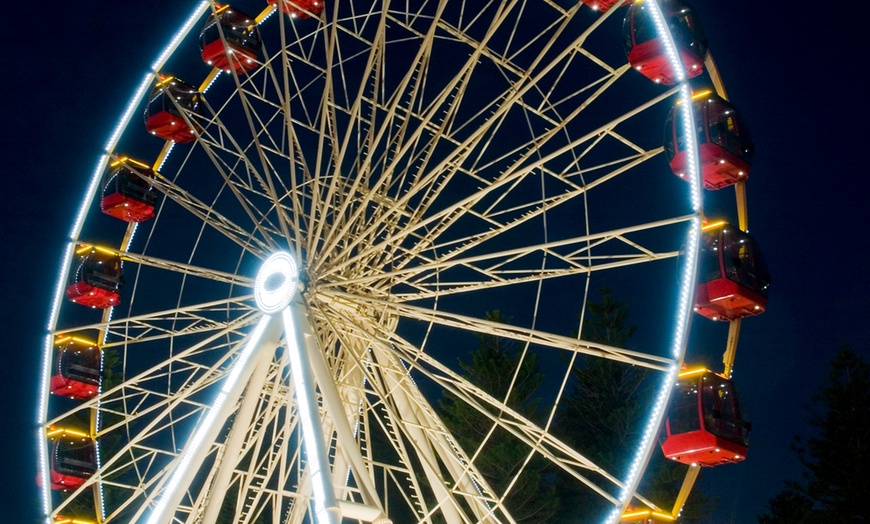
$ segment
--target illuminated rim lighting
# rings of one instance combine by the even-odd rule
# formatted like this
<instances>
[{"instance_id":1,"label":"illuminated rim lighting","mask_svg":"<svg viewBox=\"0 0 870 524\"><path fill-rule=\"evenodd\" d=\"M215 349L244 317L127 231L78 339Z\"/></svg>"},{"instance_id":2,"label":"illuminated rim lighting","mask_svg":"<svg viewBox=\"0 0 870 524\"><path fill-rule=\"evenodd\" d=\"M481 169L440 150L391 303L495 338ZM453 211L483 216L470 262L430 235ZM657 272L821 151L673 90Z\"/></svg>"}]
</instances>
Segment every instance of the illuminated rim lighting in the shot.
<instances>
[{"instance_id":1,"label":"illuminated rim lighting","mask_svg":"<svg viewBox=\"0 0 870 524\"><path fill-rule=\"evenodd\" d=\"M643 440L619 498L625 507L636 488L642 466L649 459L650 443L660 426L672 387L683 357L692 311L691 304L698 257L701 204L700 169L698 165L698 145L693 132L687 132L689 169L688 178L691 189L691 203L696 216L691 223L682 270L678 315L671 355L677 362L668 372L643 436ZM42 480L43 522L51 524L51 492L49 482L49 469L43 424L46 418L53 349L52 329L56 322L68 273L68 261L101 178L109 155L103 153L100 157L64 249L45 339L42 373L39 393L37 441L39 473ZM241 372L241 366L250 356L269 320L268 314L284 312L295 294L298 278L298 271L293 260L287 253L279 252L267 259L257 277L255 295L258 307L266 314L255 330L239 361L231 373L200 429L208 427L207 421L225 399L227 390ZM692 130L691 95L686 79L685 71L659 6L655 0L647 0L658 34L663 41L666 53L680 83L681 115L683 125ZM105 151L113 151L120 137L152 83L153 73L149 71L133 95L105 147ZM209 1L201 1L152 66L152 71L159 71L174 50L210 6ZM268 276L285 271L285 278L275 289L268 289L266 283ZM620 517L621 509L617 507L605 522L616 522ZM268 265L274 260L275 267Z\"/></svg>"},{"instance_id":2,"label":"illuminated rim lighting","mask_svg":"<svg viewBox=\"0 0 870 524\"><path fill-rule=\"evenodd\" d=\"M289 305L295 294L298 281L298 270L294 260L289 253L281 251L273 254L264 262L256 278L254 288L255 301L259 309L265 313L271 315L282 311Z\"/></svg>"},{"instance_id":3,"label":"illuminated rim lighting","mask_svg":"<svg viewBox=\"0 0 870 524\"><path fill-rule=\"evenodd\" d=\"M679 297L670 356L676 361L668 370L655 400L653 409L642 436L636 455L632 461L622 489L619 494L620 507L615 508L604 522L610 524L618 522L639 484L641 474L651 455L655 438L662 423L671 392L685 353L692 314L692 302L699 254L702 201L698 143L694 131L694 116L692 112L691 90L688 85L686 72L660 7L656 0L647 0L649 14L652 18L658 36L664 44L664 49L679 85L680 118L685 131L688 168L687 179L690 184L690 203L695 216L690 223L681 272Z\"/></svg>"},{"instance_id":4,"label":"illuminated rim lighting","mask_svg":"<svg viewBox=\"0 0 870 524\"><path fill-rule=\"evenodd\" d=\"M38 393L36 442L38 453L38 474L42 482L41 496L43 514L41 518L43 522L51 524L51 499L52 495L49 480L49 466L43 426L48 409L49 390L48 386L51 372L53 347L51 331L56 324L68 274L69 264L75 241L81 231L87 212L91 205L108 158L108 154L104 153L99 158L67 240L60 263L60 270L46 329L40 385ZM105 146L105 151L113 151L121 134L131 120L136 109L150 87L154 74L149 71L133 94ZM181 28L150 68L155 71L159 70L179 44L192 29L211 4L207 1L200 1ZM104 512L104 507L99 510Z\"/></svg>"},{"instance_id":5,"label":"illuminated rim lighting","mask_svg":"<svg viewBox=\"0 0 870 524\"><path fill-rule=\"evenodd\" d=\"M260 341L272 317L264 315L252 333L250 338L239 358L234 364L221 389L211 406L207 415L199 424L193 435L189 438L186 451L177 464L169 481L164 487L161 497L146 524L156 524L162 521L170 499L186 474L191 462L212 429L217 416L226 400L238 381L244 368L255 350L259 347Z\"/></svg>"},{"instance_id":6,"label":"illuminated rim lighting","mask_svg":"<svg viewBox=\"0 0 870 524\"><path fill-rule=\"evenodd\" d=\"M234 364L220 391L205 416L189 439L184 453L179 459L147 524L156 524L166 521L167 513L174 510L169 507L176 490L180 488L199 451L213 430L218 415L237 384L245 367L259 347L265 330L276 314L280 314L283 321L297 400L309 473L312 479L313 499L316 520L317 524L331 524L340 519L340 512L337 507L329 473L328 457L322 445L323 439L317 419L317 404L315 398L315 388L306 371L310 366L294 320L290 304L296 293L298 273L294 259L286 252L277 252L270 256L263 264L255 280L255 301L264 314L238 359Z\"/></svg>"},{"instance_id":7,"label":"illuminated rim lighting","mask_svg":"<svg viewBox=\"0 0 870 524\"><path fill-rule=\"evenodd\" d=\"M285 307L282 312L291 370L295 386L295 392L301 425L308 472L311 477L315 519L317 524L337 524L342 518L336 503L334 490L331 484L328 455L324 446L324 437L320 424L315 396L315 386L309 375L310 365L303 342L300 338L291 307Z\"/></svg>"}]
</instances>

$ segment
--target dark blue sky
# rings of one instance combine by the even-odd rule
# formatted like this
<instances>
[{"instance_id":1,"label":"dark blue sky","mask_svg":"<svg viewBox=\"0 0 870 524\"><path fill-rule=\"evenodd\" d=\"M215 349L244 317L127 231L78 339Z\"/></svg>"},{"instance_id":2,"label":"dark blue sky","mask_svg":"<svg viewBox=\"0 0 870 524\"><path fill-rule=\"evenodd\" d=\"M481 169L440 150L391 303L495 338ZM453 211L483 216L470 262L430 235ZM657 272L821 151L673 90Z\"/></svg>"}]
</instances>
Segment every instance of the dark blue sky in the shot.
<instances>
[{"instance_id":1,"label":"dark blue sky","mask_svg":"<svg viewBox=\"0 0 870 524\"><path fill-rule=\"evenodd\" d=\"M779 3L736 0L727 2L692 2L706 28L711 47L731 99L745 114L757 147L749 186L750 232L759 240L769 263L773 281L766 314L744 321L734 375L754 424L748 459L737 466L702 472L702 485L721 500L713 524L753 522L770 497L781 489L784 478L798 479L800 469L789 447L793 434L804 431L805 406L826 372L828 362L841 343L847 342L870 359L870 327L864 317L870 301L870 275L867 270L868 248L862 237L870 222L864 208L868 194L863 157L866 138L860 121L868 114L860 101L862 86L855 60L861 45L858 19L830 10L793 8Z\"/></svg>"},{"instance_id":2,"label":"dark blue sky","mask_svg":"<svg viewBox=\"0 0 870 524\"><path fill-rule=\"evenodd\" d=\"M762 245L773 277L767 313L744 322L734 375L754 424L749 458L742 464L702 471L701 486L720 504L709 523L750 523L787 478L797 478L800 468L788 447L793 434L804 431L804 407L827 369L827 363L840 344L846 341L869 359L870 323L864 319L870 306L870 276L865 235L870 228L863 120L866 116L859 20L839 10L803 9L779 2L696 0L692 4L702 20L730 98L743 111L757 145L749 187L750 231ZM13 415L7 427L3 515L18 522L31 522L37 515L34 438L36 380L50 297L64 239L84 188L118 114L161 46L194 3L163 0L148 2L95 2L59 7L38 3L17 3L6 26L6 80L3 84L3 172L8 192L2 211L2 313L12 337L5 336L3 394Z\"/></svg>"}]
</instances>

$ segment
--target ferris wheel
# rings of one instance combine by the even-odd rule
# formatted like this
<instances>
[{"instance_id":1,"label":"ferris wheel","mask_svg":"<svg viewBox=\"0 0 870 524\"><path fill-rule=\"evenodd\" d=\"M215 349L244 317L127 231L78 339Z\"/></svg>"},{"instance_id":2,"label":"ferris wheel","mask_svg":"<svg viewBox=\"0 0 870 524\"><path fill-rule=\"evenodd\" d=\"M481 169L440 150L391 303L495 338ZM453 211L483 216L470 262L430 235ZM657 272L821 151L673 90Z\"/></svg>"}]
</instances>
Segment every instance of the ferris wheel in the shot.
<instances>
[{"instance_id":1,"label":"ferris wheel","mask_svg":"<svg viewBox=\"0 0 870 524\"><path fill-rule=\"evenodd\" d=\"M41 488L46 522L518 522L510 499L534 464L543 463L602 500L608 522L618 521L628 504L659 508L637 491L685 351L699 249L701 176L697 159L684 161L679 178L666 173L661 129L671 109L692 106L684 67L692 68L655 2L637 2L658 46L641 66L628 61L620 39L625 9L560 0L376 2L250 1L229 5L201 2L155 63L111 138L76 219L58 285L45 351L40 409ZM576 436L560 433L557 422L578 368L597 358L646 371L644 378L656 385L621 452L629 466L612 472L597 464ZM652 334L632 350L585 339L582 326L596 290L607 282L621 284L653 302L641 312ZM511 342L513 364L497 392L468 372L467 356L485 337ZM498 438L521 448L507 478L496 481L479 464ZM439 407L446 397L484 422L477 441L456 433ZM531 361L537 363L545 384L536 390L534 413L512 402Z\"/></svg>"}]
</instances>

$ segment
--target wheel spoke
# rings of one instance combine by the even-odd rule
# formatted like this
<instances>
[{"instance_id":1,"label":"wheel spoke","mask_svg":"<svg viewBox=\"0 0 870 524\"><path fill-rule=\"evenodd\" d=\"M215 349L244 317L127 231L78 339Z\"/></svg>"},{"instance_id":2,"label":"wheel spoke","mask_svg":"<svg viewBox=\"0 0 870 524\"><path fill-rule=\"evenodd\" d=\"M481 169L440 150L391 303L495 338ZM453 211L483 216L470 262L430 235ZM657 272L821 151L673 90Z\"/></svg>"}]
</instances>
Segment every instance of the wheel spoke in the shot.
<instances>
[{"instance_id":1,"label":"wheel spoke","mask_svg":"<svg viewBox=\"0 0 870 524\"><path fill-rule=\"evenodd\" d=\"M613 36L618 8L593 17L583 2L496 0L346 2L280 1L245 22L215 23L202 33L228 55L227 70L208 74L191 106L178 96L167 111L182 143L164 145L151 173L138 173L137 188L157 197L139 224L121 224L95 210L89 195L71 246L95 246L96 239L121 238L120 247L98 248L123 262L121 305L97 312L62 302L49 330L54 336L97 334L101 377L88 397L46 401L45 427L78 427L94 441L94 473L61 496L44 489L49 516L92 517L101 522L272 522L321 524L321 508L334 488L333 517L362 522L523 522L513 500L530 472L565 478L616 512L635 483L563 434L558 420L580 369L592 362L637 369L663 383L682 359L666 350L657 332L632 350L583 338L589 291L605 281L674 282L699 212L681 200L684 191L661 181L660 116L680 90L640 83ZM518 348L505 391L495 391L469 369L463 344L493 339ZM551 405L539 412L514 404L522 366L540 360L547 383L536 393ZM515 469L502 480L486 469L487 457L500 438L517 445ZM478 441L456 430L440 399L460 404L482 420ZM188 69L196 35L182 36L170 47L178 53L154 69ZM297 272L255 276L276 254L296 264ZM55 378L57 350L48 341L43 375L47 385ZM662 303L644 321L667 326L674 310ZM117 144L135 151L141 130L123 129ZM293 301L274 311L263 299L286 291ZM210 2L207 15L219 20L238 9ZM281 336L279 317L298 327ZM160 99L141 100L148 116ZM53 474L53 459L45 458L41 469ZM622 451L628 458L639 445L631 442Z\"/></svg>"}]
</instances>

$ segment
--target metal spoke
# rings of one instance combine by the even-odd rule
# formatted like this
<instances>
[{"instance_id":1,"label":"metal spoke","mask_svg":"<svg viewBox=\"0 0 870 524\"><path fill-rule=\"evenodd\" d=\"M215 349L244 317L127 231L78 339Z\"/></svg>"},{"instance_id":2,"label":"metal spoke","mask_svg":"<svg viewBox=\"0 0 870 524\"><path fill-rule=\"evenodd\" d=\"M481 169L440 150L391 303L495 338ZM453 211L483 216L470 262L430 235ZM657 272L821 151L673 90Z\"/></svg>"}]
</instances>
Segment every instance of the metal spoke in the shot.
<instances>
[{"instance_id":1,"label":"metal spoke","mask_svg":"<svg viewBox=\"0 0 870 524\"><path fill-rule=\"evenodd\" d=\"M44 487L46 522L57 516L112 522L210 523L226 516L239 523L436 522L522 522L513 501L529 471L543 464L617 512L636 481L602 466L599 459L561 433L557 421L578 369L590 362L638 368L663 382L682 360L656 334L632 350L586 339L582 320L590 315L588 292L606 281L675 282L700 212L682 200L685 188L663 175L659 117L681 90L641 83L619 49L617 8L593 17L584 3L543 0L321 2L277 0L247 21L209 25L202 36L228 55L228 69L205 75L193 106L178 98L163 106L185 134L162 148L150 175L145 168L131 179L152 198L153 217L125 224L99 212L100 184L94 181L71 241L46 344L42 381L57 381L60 349L53 336L95 334L100 379L86 398L59 399L44 392L43 428L79 428L93 443L94 471L59 498ZM124 262L116 290L121 306L94 311L63 301L66 288L77 283L74 248L94 247ZM517 350L506 395L468 371L464 343L495 339ZM204 16L223 21L235 8L208 1L151 70L156 79L175 67L191 75ZM521 366L538 358L559 362L539 370L549 383L538 392L554 406L536 414L512 403ZM511 478L495 479L486 467L488 449L502 437L518 445L517 467ZM480 416L483 437L468 440L445 413L443 397ZM140 131L125 119L115 146L136 150ZM663 303L644 320L665 325L675 316L675 308ZM153 111L144 87L130 110ZM55 471L50 453L42 453L40 479ZM518 316L517 323L483 315L484 309ZM628 457L651 446L631 443L622 452ZM41 434L42 447L55 445Z\"/></svg>"}]
</instances>

